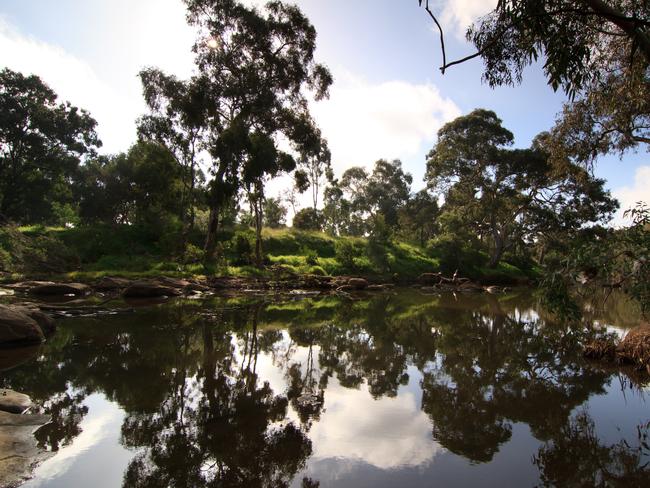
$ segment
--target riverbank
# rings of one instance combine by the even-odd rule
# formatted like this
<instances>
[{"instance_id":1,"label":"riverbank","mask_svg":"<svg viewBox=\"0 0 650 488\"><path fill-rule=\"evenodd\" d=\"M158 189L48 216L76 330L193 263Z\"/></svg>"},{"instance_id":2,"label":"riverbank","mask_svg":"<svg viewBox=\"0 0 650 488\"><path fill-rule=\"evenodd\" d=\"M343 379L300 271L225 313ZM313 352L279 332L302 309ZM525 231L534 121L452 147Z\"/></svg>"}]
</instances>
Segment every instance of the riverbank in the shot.
<instances>
[{"instance_id":1,"label":"riverbank","mask_svg":"<svg viewBox=\"0 0 650 488\"><path fill-rule=\"evenodd\" d=\"M30 227L0 227L0 282L8 283L29 280L93 282L107 276L138 280L165 277L204 280L220 277L276 281L278 276L287 278L312 275L336 277L351 276L364 278L372 283L387 282L406 285L417 283L420 274L440 272L449 276L456 273L482 285L523 285L537 280L538 272L534 267L504 260L495 268L487 268L487 256L479 252L422 247L395 238L380 244L364 238L333 237L324 233L289 229L263 229L264 262L262 267L253 266L253 233L251 229L238 227L224 230L219 244L220 259L207 263L200 248L200 235L192 236L182 259L175 253L173 243L139 228L127 226L97 226L76 228Z\"/></svg>"}]
</instances>

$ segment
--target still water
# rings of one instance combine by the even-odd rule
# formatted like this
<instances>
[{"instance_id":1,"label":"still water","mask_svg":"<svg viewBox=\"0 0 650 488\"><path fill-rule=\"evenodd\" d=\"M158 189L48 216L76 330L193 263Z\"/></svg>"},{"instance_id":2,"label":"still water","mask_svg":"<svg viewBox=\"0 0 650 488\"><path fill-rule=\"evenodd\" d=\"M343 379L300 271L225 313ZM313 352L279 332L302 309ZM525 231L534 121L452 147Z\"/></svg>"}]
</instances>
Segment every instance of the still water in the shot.
<instances>
[{"instance_id":1,"label":"still water","mask_svg":"<svg viewBox=\"0 0 650 488\"><path fill-rule=\"evenodd\" d=\"M571 327L550 320L527 292L496 296L425 295L406 290L352 301L331 297L274 300L258 298L211 298L207 300L178 300L109 316L63 319L56 335L23 364L2 373L2 385L29 394L54 421L36 434L42 446L56 453L36 470L34 478L24 487L307 487L602 486L650 486L650 397L643 377L583 361L578 345L590 336L607 331L616 333L639 322L627 304L610 301L606 313L595 308L583 326Z\"/></svg>"}]
</instances>

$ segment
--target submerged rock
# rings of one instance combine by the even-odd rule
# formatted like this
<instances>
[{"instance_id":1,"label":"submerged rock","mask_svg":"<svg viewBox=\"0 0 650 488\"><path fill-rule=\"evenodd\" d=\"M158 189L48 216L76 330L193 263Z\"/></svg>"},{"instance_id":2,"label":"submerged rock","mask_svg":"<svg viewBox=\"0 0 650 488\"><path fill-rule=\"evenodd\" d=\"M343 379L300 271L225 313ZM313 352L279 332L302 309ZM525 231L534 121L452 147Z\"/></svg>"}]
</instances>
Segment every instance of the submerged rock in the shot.
<instances>
[{"instance_id":1,"label":"submerged rock","mask_svg":"<svg viewBox=\"0 0 650 488\"><path fill-rule=\"evenodd\" d=\"M14 488L29 478L32 469L40 462L53 455L38 447L34 434L36 430L49 422L50 418L45 415L23 414L14 414L0 411L0 486L7 488Z\"/></svg>"},{"instance_id":2,"label":"submerged rock","mask_svg":"<svg viewBox=\"0 0 650 488\"><path fill-rule=\"evenodd\" d=\"M4 305L0 305L0 345L26 344L31 343L40 343L44 341L44 334L37 322L19 309L15 309Z\"/></svg>"}]
</instances>

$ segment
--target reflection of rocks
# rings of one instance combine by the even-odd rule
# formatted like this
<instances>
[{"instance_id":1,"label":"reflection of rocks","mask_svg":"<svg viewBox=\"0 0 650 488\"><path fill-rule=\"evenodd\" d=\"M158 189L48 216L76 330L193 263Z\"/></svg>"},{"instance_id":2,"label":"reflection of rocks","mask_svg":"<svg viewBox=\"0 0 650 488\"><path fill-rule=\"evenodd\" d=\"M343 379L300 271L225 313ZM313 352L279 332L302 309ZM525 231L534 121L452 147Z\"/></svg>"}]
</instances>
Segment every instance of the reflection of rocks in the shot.
<instances>
[{"instance_id":1,"label":"reflection of rocks","mask_svg":"<svg viewBox=\"0 0 650 488\"><path fill-rule=\"evenodd\" d=\"M44 339L44 334L36 321L21 311L4 305L0 305L0 344L5 345L42 343Z\"/></svg>"},{"instance_id":2,"label":"reflection of rocks","mask_svg":"<svg viewBox=\"0 0 650 488\"><path fill-rule=\"evenodd\" d=\"M0 411L18 414L22 414L23 413L32 406L32 402L29 396L9 389L0 389Z\"/></svg>"},{"instance_id":3,"label":"reflection of rocks","mask_svg":"<svg viewBox=\"0 0 650 488\"><path fill-rule=\"evenodd\" d=\"M36 356L42 346L39 344L18 348L8 348L10 349L0 348L0 371L6 371L26 362Z\"/></svg>"},{"instance_id":4,"label":"reflection of rocks","mask_svg":"<svg viewBox=\"0 0 650 488\"><path fill-rule=\"evenodd\" d=\"M49 422L49 417L45 415L22 415L0 412L0 486L8 488L16 487L28 478L31 470L38 463L52 455L38 448L34 433L38 428Z\"/></svg>"}]
</instances>

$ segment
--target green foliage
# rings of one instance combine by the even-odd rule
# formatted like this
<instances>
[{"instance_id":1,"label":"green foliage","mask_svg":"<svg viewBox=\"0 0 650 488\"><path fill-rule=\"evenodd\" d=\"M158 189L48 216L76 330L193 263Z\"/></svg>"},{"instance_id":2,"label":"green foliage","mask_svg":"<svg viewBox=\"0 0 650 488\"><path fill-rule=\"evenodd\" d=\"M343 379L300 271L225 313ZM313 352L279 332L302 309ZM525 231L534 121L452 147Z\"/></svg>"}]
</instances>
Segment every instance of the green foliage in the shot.
<instances>
[{"instance_id":1,"label":"green foliage","mask_svg":"<svg viewBox=\"0 0 650 488\"><path fill-rule=\"evenodd\" d=\"M0 215L17 222L26 223L61 223L61 210L72 201L71 181L75 176L82 159L102 144L95 133L96 121L85 111L66 103L58 103L56 94L36 75L29 76L4 68L0 73Z\"/></svg>"},{"instance_id":2,"label":"green foliage","mask_svg":"<svg viewBox=\"0 0 650 488\"><path fill-rule=\"evenodd\" d=\"M293 221L293 227L300 230L306 230L317 231L322 230L323 224L323 218L321 212L312 208L300 209L294 216Z\"/></svg>"},{"instance_id":3,"label":"green foliage","mask_svg":"<svg viewBox=\"0 0 650 488\"><path fill-rule=\"evenodd\" d=\"M287 208L282 203L281 199L277 198L265 198L263 212L265 226L272 228L278 228L284 225L287 212Z\"/></svg>"},{"instance_id":4,"label":"green foliage","mask_svg":"<svg viewBox=\"0 0 650 488\"><path fill-rule=\"evenodd\" d=\"M360 253L352 241L345 238L342 238L336 242L335 247L336 252L335 256L337 261L346 269L353 271L355 268L355 258L359 256Z\"/></svg>"},{"instance_id":5,"label":"green foliage","mask_svg":"<svg viewBox=\"0 0 650 488\"><path fill-rule=\"evenodd\" d=\"M319 263L318 258L318 254L315 250L304 247L303 247L301 251L301 254L305 256L305 263L311 266L317 266Z\"/></svg>"},{"instance_id":6,"label":"green foliage","mask_svg":"<svg viewBox=\"0 0 650 488\"><path fill-rule=\"evenodd\" d=\"M445 233L429 241L427 251L430 256L438 258L441 272L448 275L458 271L461 276L476 276L478 268L486 264L486 257L476 249L467 245L466 241L451 233Z\"/></svg>"},{"instance_id":7,"label":"green foliage","mask_svg":"<svg viewBox=\"0 0 650 488\"><path fill-rule=\"evenodd\" d=\"M204 261L205 255L204 250L195 245L190 243L191 244L187 244L183 258L185 263L200 263Z\"/></svg>"},{"instance_id":8,"label":"green foliage","mask_svg":"<svg viewBox=\"0 0 650 488\"><path fill-rule=\"evenodd\" d=\"M234 237L233 248L233 252L234 256L233 260L233 264L240 266L245 265L250 265L253 261L253 246L251 242L251 238L249 233L236 232Z\"/></svg>"}]
</instances>

